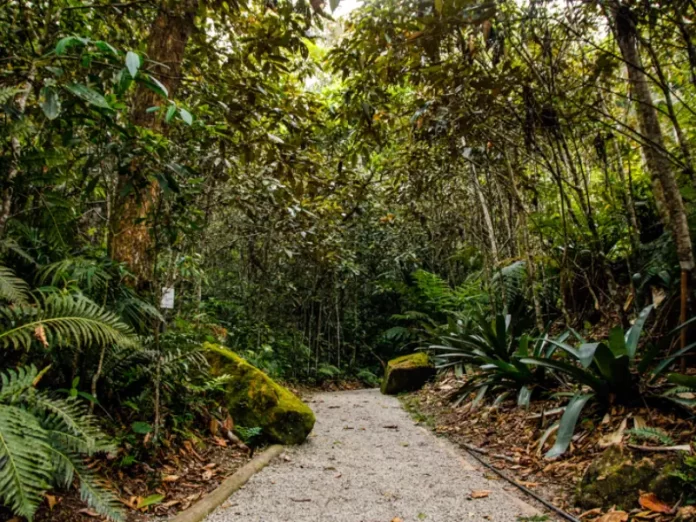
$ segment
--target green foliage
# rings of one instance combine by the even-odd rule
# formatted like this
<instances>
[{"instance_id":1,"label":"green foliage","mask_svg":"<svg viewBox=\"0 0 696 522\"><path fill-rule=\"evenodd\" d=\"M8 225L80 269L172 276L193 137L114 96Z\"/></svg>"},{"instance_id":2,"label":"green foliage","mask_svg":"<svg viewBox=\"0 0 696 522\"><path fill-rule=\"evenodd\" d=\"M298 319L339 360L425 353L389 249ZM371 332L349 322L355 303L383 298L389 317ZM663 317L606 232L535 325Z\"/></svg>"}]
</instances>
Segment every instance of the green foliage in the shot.
<instances>
[{"instance_id":1,"label":"green foliage","mask_svg":"<svg viewBox=\"0 0 696 522\"><path fill-rule=\"evenodd\" d=\"M262 433L262 427L251 427L235 426L234 430L241 440L246 444L250 443Z\"/></svg>"},{"instance_id":2,"label":"green foliage","mask_svg":"<svg viewBox=\"0 0 696 522\"><path fill-rule=\"evenodd\" d=\"M31 519L38 506L43 500L43 493L53 486L69 487L75 478L79 480L82 499L98 512L114 520L123 520L122 510L116 496L110 492L107 485L86 465L84 459L101 452L111 452L113 447L97 427L95 419L88 414L85 407L74 399L58 399L45 392L37 390L36 385L46 371L39 373L35 367L20 367L17 371L9 370L1 375L2 387L0 391L0 457L5 463L0 469L0 499L17 514Z\"/></svg>"},{"instance_id":3,"label":"green foliage","mask_svg":"<svg viewBox=\"0 0 696 522\"><path fill-rule=\"evenodd\" d=\"M659 428L645 427L641 428L634 428L626 431L626 433L630 435L632 439L639 442L644 441L658 442L663 445L673 445L674 441L665 431Z\"/></svg>"}]
</instances>

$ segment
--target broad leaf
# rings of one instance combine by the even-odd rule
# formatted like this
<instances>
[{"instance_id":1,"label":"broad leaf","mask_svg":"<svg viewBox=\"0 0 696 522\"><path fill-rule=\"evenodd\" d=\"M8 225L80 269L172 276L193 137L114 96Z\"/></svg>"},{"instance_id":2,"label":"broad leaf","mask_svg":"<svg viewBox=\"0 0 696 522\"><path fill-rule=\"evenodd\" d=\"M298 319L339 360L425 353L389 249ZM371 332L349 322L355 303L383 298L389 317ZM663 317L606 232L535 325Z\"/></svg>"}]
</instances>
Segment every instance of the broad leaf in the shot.
<instances>
[{"instance_id":1,"label":"broad leaf","mask_svg":"<svg viewBox=\"0 0 696 522\"><path fill-rule=\"evenodd\" d=\"M576 395L569 403L561 419L558 431L554 445L545 455L546 458L553 458L562 455L568 448L572 439L578 419L585 405L595 395L589 394L584 395Z\"/></svg>"},{"instance_id":2,"label":"broad leaf","mask_svg":"<svg viewBox=\"0 0 696 522\"><path fill-rule=\"evenodd\" d=\"M111 107L105 98L100 94L84 84L76 83L65 87L72 93L90 104L102 108L111 109Z\"/></svg>"},{"instance_id":3,"label":"broad leaf","mask_svg":"<svg viewBox=\"0 0 696 522\"><path fill-rule=\"evenodd\" d=\"M139 55L131 51L127 51L125 63L128 70L132 78L135 78L141 65L141 60Z\"/></svg>"},{"instance_id":4,"label":"broad leaf","mask_svg":"<svg viewBox=\"0 0 696 522\"><path fill-rule=\"evenodd\" d=\"M58 117L60 113L60 101L58 95L53 87L45 87L42 91L43 98L41 105L42 110L48 119L52 120Z\"/></svg>"}]
</instances>

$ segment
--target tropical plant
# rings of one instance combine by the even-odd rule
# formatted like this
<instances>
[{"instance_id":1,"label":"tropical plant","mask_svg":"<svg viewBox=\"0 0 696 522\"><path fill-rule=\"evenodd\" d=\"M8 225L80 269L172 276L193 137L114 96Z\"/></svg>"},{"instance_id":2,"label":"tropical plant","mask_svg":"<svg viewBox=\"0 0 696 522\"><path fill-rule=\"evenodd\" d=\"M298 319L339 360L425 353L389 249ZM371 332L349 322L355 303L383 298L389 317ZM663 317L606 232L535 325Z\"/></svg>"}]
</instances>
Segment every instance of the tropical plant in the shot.
<instances>
[{"instance_id":1,"label":"tropical plant","mask_svg":"<svg viewBox=\"0 0 696 522\"><path fill-rule=\"evenodd\" d=\"M477 393L472 404L477 405L487 393L499 392L496 402L512 393L516 394L519 406L528 406L535 386L545 384L546 378L545 372L524 362L525 357L550 357L556 346L546 337L538 339L534 342L528 334L514 336L514 322L511 315L498 315L491 321L481 316L468 326L456 320L448 323L449 331L439 337L441 344L433 344L423 348L434 353L437 367L443 369L455 367L458 373L469 368L466 384L457 392L457 404L462 402L473 392Z\"/></svg>"},{"instance_id":2,"label":"tropical plant","mask_svg":"<svg viewBox=\"0 0 696 522\"><path fill-rule=\"evenodd\" d=\"M110 452L115 449L97 426L96 420L88 414L85 407L75 398L61 399L37 388L48 367L40 372L31 365L1 373L0 405L0 499L18 515L31 519L36 510L43 500L43 495L50 487L70 487L75 479L79 481L81 498L99 513L113 520L122 520L123 516L119 501L102 479L98 477L84 459L102 452Z\"/></svg>"}]
</instances>

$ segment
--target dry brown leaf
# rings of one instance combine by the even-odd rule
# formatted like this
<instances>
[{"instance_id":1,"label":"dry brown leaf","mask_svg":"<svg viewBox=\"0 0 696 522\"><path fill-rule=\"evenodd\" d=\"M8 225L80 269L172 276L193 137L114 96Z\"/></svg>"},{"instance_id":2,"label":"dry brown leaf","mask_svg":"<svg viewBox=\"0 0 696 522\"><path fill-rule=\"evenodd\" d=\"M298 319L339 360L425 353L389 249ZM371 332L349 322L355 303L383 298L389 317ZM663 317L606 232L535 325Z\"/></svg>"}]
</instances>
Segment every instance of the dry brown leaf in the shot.
<instances>
[{"instance_id":1,"label":"dry brown leaf","mask_svg":"<svg viewBox=\"0 0 696 522\"><path fill-rule=\"evenodd\" d=\"M642 493L639 498L639 504L645 509L658 513L671 513L672 510L670 506L659 500L654 493Z\"/></svg>"},{"instance_id":2,"label":"dry brown leaf","mask_svg":"<svg viewBox=\"0 0 696 522\"><path fill-rule=\"evenodd\" d=\"M58 500L56 496L55 496L47 494L44 495L47 501L50 510L52 511L55 506L58 502Z\"/></svg>"},{"instance_id":3,"label":"dry brown leaf","mask_svg":"<svg viewBox=\"0 0 696 522\"><path fill-rule=\"evenodd\" d=\"M396 517L392 519L391 522L403 522L403 519L399 518L400 517Z\"/></svg>"},{"instance_id":4,"label":"dry brown leaf","mask_svg":"<svg viewBox=\"0 0 696 522\"><path fill-rule=\"evenodd\" d=\"M100 517L102 516L95 512L88 509L83 509L78 511L79 514L81 514L94 518L102 518Z\"/></svg>"},{"instance_id":5,"label":"dry brown leaf","mask_svg":"<svg viewBox=\"0 0 696 522\"><path fill-rule=\"evenodd\" d=\"M474 490L470 495L470 497L474 499L485 498L489 496L491 492L490 490Z\"/></svg>"},{"instance_id":6,"label":"dry brown leaf","mask_svg":"<svg viewBox=\"0 0 696 522\"><path fill-rule=\"evenodd\" d=\"M202 480L206 481L210 481L215 474L215 471L211 470L206 470L202 475Z\"/></svg>"},{"instance_id":7,"label":"dry brown leaf","mask_svg":"<svg viewBox=\"0 0 696 522\"><path fill-rule=\"evenodd\" d=\"M226 430L231 431L234 429L234 423L232 417L228 415L222 425Z\"/></svg>"},{"instance_id":8,"label":"dry brown leaf","mask_svg":"<svg viewBox=\"0 0 696 522\"><path fill-rule=\"evenodd\" d=\"M36 339L46 348L50 347L49 346L46 335L43 325L39 324L35 329L34 332Z\"/></svg>"},{"instance_id":9,"label":"dry brown leaf","mask_svg":"<svg viewBox=\"0 0 696 522\"><path fill-rule=\"evenodd\" d=\"M209 429L212 435L215 436L218 434L219 426L220 424L218 420L214 418L210 420L209 425Z\"/></svg>"},{"instance_id":10,"label":"dry brown leaf","mask_svg":"<svg viewBox=\"0 0 696 522\"><path fill-rule=\"evenodd\" d=\"M629 514L623 511L614 511L604 515L596 520L595 522L627 522L629 519Z\"/></svg>"},{"instance_id":11,"label":"dry brown leaf","mask_svg":"<svg viewBox=\"0 0 696 522\"><path fill-rule=\"evenodd\" d=\"M178 481L180 478L180 476L176 475L166 475L162 477L162 482L169 483Z\"/></svg>"},{"instance_id":12,"label":"dry brown leaf","mask_svg":"<svg viewBox=\"0 0 696 522\"><path fill-rule=\"evenodd\" d=\"M225 447L227 446L227 442L223 439L220 437L213 437L213 440L215 444L219 446Z\"/></svg>"}]
</instances>

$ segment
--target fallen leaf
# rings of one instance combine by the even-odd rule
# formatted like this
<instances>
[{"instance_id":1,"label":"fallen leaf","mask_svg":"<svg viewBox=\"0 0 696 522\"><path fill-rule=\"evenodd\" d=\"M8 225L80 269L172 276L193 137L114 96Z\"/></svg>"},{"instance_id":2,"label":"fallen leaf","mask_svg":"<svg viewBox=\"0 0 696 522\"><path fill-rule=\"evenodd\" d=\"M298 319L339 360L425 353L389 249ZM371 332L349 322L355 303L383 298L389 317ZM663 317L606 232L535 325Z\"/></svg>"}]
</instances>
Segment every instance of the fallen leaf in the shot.
<instances>
[{"instance_id":1,"label":"fallen leaf","mask_svg":"<svg viewBox=\"0 0 696 522\"><path fill-rule=\"evenodd\" d=\"M399 518L400 517L396 517L392 519L391 522L403 522L403 519Z\"/></svg>"},{"instance_id":2,"label":"fallen leaf","mask_svg":"<svg viewBox=\"0 0 696 522\"><path fill-rule=\"evenodd\" d=\"M485 498L489 496L491 492L490 490L474 490L470 495L470 497L474 499Z\"/></svg>"},{"instance_id":3,"label":"fallen leaf","mask_svg":"<svg viewBox=\"0 0 696 522\"><path fill-rule=\"evenodd\" d=\"M175 482L179 480L180 478L180 476L176 475L166 475L162 477L162 482L170 483L171 482Z\"/></svg>"},{"instance_id":4,"label":"fallen leaf","mask_svg":"<svg viewBox=\"0 0 696 522\"><path fill-rule=\"evenodd\" d=\"M614 511L604 515L596 520L595 522L627 522L629 518L628 512L620 511Z\"/></svg>"},{"instance_id":5,"label":"fallen leaf","mask_svg":"<svg viewBox=\"0 0 696 522\"><path fill-rule=\"evenodd\" d=\"M654 493L642 493L639 498L639 504L644 508L649 510L653 512L662 513L671 513L672 510L670 506L659 500Z\"/></svg>"},{"instance_id":6,"label":"fallen leaf","mask_svg":"<svg viewBox=\"0 0 696 522\"><path fill-rule=\"evenodd\" d=\"M209 429L212 435L215 436L218 434L219 426L219 422L218 420L213 418L212 420L211 418L209 425Z\"/></svg>"},{"instance_id":7,"label":"fallen leaf","mask_svg":"<svg viewBox=\"0 0 696 522\"><path fill-rule=\"evenodd\" d=\"M228 415L224 422L223 421L223 426L226 430L231 431L234 429L234 423L232 417Z\"/></svg>"},{"instance_id":8,"label":"fallen leaf","mask_svg":"<svg viewBox=\"0 0 696 522\"><path fill-rule=\"evenodd\" d=\"M58 500L56 496L45 494L45 497L47 501L50 510L52 511L55 505L57 504Z\"/></svg>"},{"instance_id":9,"label":"fallen leaf","mask_svg":"<svg viewBox=\"0 0 696 522\"><path fill-rule=\"evenodd\" d=\"M78 511L79 514L81 514L94 518L101 518L101 516L97 513L88 509L83 509Z\"/></svg>"}]
</instances>

